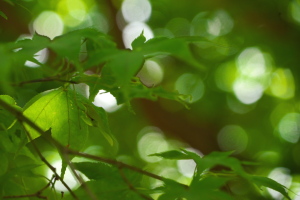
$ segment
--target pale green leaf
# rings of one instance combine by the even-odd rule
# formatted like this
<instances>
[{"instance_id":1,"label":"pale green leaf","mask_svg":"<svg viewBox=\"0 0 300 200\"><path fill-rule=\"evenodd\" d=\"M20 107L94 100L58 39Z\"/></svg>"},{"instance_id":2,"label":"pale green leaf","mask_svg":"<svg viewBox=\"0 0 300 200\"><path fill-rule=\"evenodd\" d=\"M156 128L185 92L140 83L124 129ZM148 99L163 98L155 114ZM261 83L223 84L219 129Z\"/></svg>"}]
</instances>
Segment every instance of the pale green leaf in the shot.
<instances>
[{"instance_id":1,"label":"pale green leaf","mask_svg":"<svg viewBox=\"0 0 300 200\"><path fill-rule=\"evenodd\" d=\"M34 122L44 131L51 129L52 136L64 145L74 149L80 150L84 145L88 135L88 126L81 118L81 116L85 115L85 108L82 102L86 101L84 97L76 93L72 90L64 88L60 88L53 90L44 92L43 94L38 95L34 102L31 102L30 106L24 111L24 115ZM37 132L25 123L26 130L29 132L33 140L41 135Z\"/></svg>"}]
</instances>

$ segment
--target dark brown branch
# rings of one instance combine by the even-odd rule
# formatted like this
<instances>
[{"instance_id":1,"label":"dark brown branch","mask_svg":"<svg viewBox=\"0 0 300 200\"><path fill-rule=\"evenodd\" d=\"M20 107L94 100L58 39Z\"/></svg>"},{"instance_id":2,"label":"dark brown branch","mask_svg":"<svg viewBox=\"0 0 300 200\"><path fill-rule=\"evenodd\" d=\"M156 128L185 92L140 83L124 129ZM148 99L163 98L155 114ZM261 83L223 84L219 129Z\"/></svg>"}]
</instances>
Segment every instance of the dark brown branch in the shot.
<instances>
[{"instance_id":1,"label":"dark brown branch","mask_svg":"<svg viewBox=\"0 0 300 200\"><path fill-rule=\"evenodd\" d=\"M0 100L0 105L7 110L12 114L18 119L18 121L27 123L30 126L42 135L43 135L51 142L60 150L62 147L59 143L49 136L38 126L26 117L23 114L23 113L17 110L13 107L1 99ZM70 188L64 181L57 173L55 168L46 160L37 147L33 141L33 146L41 160L45 163L54 174L61 182L67 189L74 198L74 199L78 200L78 198L75 194ZM32 139L30 135L25 131L31 141L32 141Z\"/></svg>"},{"instance_id":2,"label":"dark brown branch","mask_svg":"<svg viewBox=\"0 0 300 200\"><path fill-rule=\"evenodd\" d=\"M53 81L62 82L76 84L78 83L74 81L72 81L60 79L56 77L46 77L48 78L38 79L31 80L20 82L21 83L12 84L12 86L22 86L26 84L36 83L43 82L49 82Z\"/></svg>"},{"instance_id":3,"label":"dark brown branch","mask_svg":"<svg viewBox=\"0 0 300 200\"><path fill-rule=\"evenodd\" d=\"M63 152L63 155L66 161L67 159L68 163L68 164L72 172L75 177L80 183L82 187L91 198L91 199L95 200L99 200L98 199L95 195L86 184L84 180L83 180L81 176L76 173L75 168L73 164L72 162L71 164L68 154L65 152Z\"/></svg>"},{"instance_id":4,"label":"dark brown branch","mask_svg":"<svg viewBox=\"0 0 300 200\"><path fill-rule=\"evenodd\" d=\"M141 169L137 167L126 164L115 160L98 156L87 154L80 152L72 150L63 146L58 142L48 135L38 126L29 119L23 115L23 113L15 109L15 108L8 104L4 101L0 99L0 106L1 106L7 110L16 117L19 121L27 123L30 126L46 138L50 142L54 144L59 151L63 154L67 154L74 155L79 157L83 157L107 163L116 166L121 169L122 168L126 168L130 170L134 171L152 178L162 181L166 181L167 179L163 177L149 172ZM41 154L38 149L38 153L41 159L54 173L68 190L72 196L76 199L78 199L77 197L62 179L56 172L54 167L49 164L48 162ZM183 184L181 184L183 187L188 188L188 186Z\"/></svg>"},{"instance_id":5,"label":"dark brown branch","mask_svg":"<svg viewBox=\"0 0 300 200\"><path fill-rule=\"evenodd\" d=\"M116 166L121 169L122 168L126 168L130 170L134 171L152 178L162 181L164 181L169 180L163 177L149 172L141 169L137 167L126 164L115 160L98 156L87 154L80 152L75 151L70 149L67 149L67 153L73 155L75 155L79 157L89 158L90 159L99 161L103 162ZM182 184L178 183L181 185L185 188L188 188L188 186L184 184Z\"/></svg>"}]
</instances>

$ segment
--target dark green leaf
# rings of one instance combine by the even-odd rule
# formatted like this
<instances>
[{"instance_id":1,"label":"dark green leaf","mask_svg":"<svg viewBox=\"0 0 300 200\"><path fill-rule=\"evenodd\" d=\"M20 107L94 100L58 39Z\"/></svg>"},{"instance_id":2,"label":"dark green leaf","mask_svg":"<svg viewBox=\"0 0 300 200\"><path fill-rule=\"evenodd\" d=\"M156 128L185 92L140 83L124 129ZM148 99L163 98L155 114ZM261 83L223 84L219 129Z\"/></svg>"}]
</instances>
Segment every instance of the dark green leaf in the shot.
<instances>
[{"instance_id":1,"label":"dark green leaf","mask_svg":"<svg viewBox=\"0 0 300 200\"><path fill-rule=\"evenodd\" d=\"M148 40L145 44L141 45L137 50L138 51L145 55L146 57L150 57L159 55L164 54L173 56L197 68L198 69L203 70L203 66L195 59L189 47L189 42L188 40L187 42L185 38L171 38L173 39L166 38L160 37L162 38L156 38Z\"/></svg>"},{"instance_id":2,"label":"dark green leaf","mask_svg":"<svg viewBox=\"0 0 300 200\"><path fill-rule=\"evenodd\" d=\"M9 112L2 107L0 105L0 131L9 129L16 118ZM4 101L16 109L20 111L22 110L21 108L17 106L15 100L9 96L7 95L0 95L0 99Z\"/></svg>"},{"instance_id":3,"label":"dark green leaf","mask_svg":"<svg viewBox=\"0 0 300 200\"><path fill-rule=\"evenodd\" d=\"M138 48L144 44L146 40L145 35L144 37L144 32L142 32L132 43L131 45L133 49L134 50L138 50Z\"/></svg>"}]
</instances>

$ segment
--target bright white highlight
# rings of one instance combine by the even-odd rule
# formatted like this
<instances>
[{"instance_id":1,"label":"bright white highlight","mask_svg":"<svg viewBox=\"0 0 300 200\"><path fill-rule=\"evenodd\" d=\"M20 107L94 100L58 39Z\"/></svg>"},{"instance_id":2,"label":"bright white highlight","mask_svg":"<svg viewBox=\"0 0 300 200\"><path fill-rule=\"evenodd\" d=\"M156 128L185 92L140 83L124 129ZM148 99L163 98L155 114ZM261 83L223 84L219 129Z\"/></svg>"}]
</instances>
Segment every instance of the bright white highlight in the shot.
<instances>
[{"instance_id":1,"label":"bright white highlight","mask_svg":"<svg viewBox=\"0 0 300 200\"><path fill-rule=\"evenodd\" d=\"M290 172L287 168L279 167L274 169L273 169L268 176L270 178L283 185L288 188L290 187L292 181L292 177L290 175L289 176ZM267 190L270 194L275 200L281 200L283 198L282 194L272 189L268 188L267 189Z\"/></svg>"},{"instance_id":2,"label":"bright white highlight","mask_svg":"<svg viewBox=\"0 0 300 200\"><path fill-rule=\"evenodd\" d=\"M239 70L241 74L245 75L248 77L252 77L254 78L262 76L266 73L265 59L262 53L258 48L252 47L253 48L248 48L242 52L239 56L237 60L237 65Z\"/></svg>"},{"instance_id":3,"label":"bright white highlight","mask_svg":"<svg viewBox=\"0 0 300 200\"><path fill-rule=\"evenodd\" d=\"M78 186L79 186L79 184L74 177L70 170L67 167L64 177L64 182L72 189L73 189ZM67 188L58 180L57 180L54 185L55 189L59 191L68 192ZM57 173L60 174L62 166L62 165L61 161L57 161L52 164L52 165L56 170ZM53 175L53 172L49 169L47 172L47 178L51 179Z\"/></svg>"},{"instance_id":4,"label":"bright white highlight","mask_svg":"<svg viewBox=\"0 0 300 200\"><path fill-rule=\"evenodd\" d=\"M296 143L299 141L300 133L300 114L298 113L288 113L290 114L286 114L281 120L278 127L279 132L282 138L287 141L291 143Z\"/></svg>"},{"instance_id":5,"label":"bright white highlight","mask_svg":"<svg viewBox=\"0 0 300 200\"><path fill-rule=\"evenodd\" d=\"M157 132L149 132L144 135L141 138L138 142L138 151L141 158L146 161L152 163L157 162L161 160L161 158L154 156L148 156L155 153L160 153L168 150L169 146L167 142L162 134Z\"/></svg>"},{"instance_id":6,"label":"bright white highlight","mask_svg":"<svg viewBox=\"0 0 300 200\"><path fill-rule=\"evenodd\" d=\"M152 60L146 60L145 64L144 65L137 75L140 79L142 83L149 87L151 87L157 85L163 80L164 72L161 66L156 62Z\"/></svg>"},{"instance_id":7,"label":"bright white highlight","mask_svg":"<svg viewBox=\"0 0 300 200\"><path fill-rule=\"evenodd\" d=\"M121 107L121 105L117 105L117 101L115 97L110 93L105 91L106 90L100 90L98 94L96 96L94 100L93 104L99 107L103 107L107 112L113 112L117 110Z\"/></svg>"},{"instance_id":8,"label":"bright white highlight","mask_svg":"<svg viewBox=\"0 0 300 200\"><path fill-rule=\"evenodd\" d=\"M128 24L123 30L123 38L124 44L126 48L132 48L131 43L143 32L144 35L147 40L148 40L154 37L153 33L149 26L144 23L140 22L135 22Z\"/></svg>"},{"instance_id":9,"label":"bright white highlight","mask_svg":"<svg viewBox=\"0 0 300 200\"><path fill-rule=\"evenodd\" d=\"M178 171L183 175L186 177L192 178L194 174L196 166L196 164L194 160L190 159L191 160L178 160L177 163ZM202 157L204 155L201 152L195 149L191 148L187 148L186 150L196 153L200 156Z\"/></svg>"},{"instance_id":10,"label":"bright white highlight","mask_svg":"<svg viewBox=\"0 0 300 200\"><path fill-rule=\"evenodd\" d=\"M148 0L124 0L121 8L124 19L128 22L135 22L139 21L140 22L144 22L148 20L151 15L151 5Z\"/></svg>"},{"instance_id":11,"label":"bright white highlight","mask_svg":"<svg viewBox=\"0 0 300 200\"><path fill-rule=\"evenodd\" d=\"M263 85L258 82L253 80L245 79L239 78L241 79L238 79L234 82L233 89L236 96L242 103L246 104L250 104L254 103L262 97L264 90Z\"/></svg>"},{"instance_id":12,"label":"bright white highlight","mask_svg":"<svg viewBox=\"0 0 300 200\"><path fill-rule=\"evenodd\" d=\"M48 57L48 51L45 47L45 49L43 49L37 52L34 56L34 57L37 61L41 63L45 63L47 61ZM38 67L41 66L37 64L30 61L26 61L25 64L25 66L32 67Z\"/></svg>"},{"instance_id":13,"label":"bright white highlight","mask_svg":"<svg viewBox=\"0 0 300 200\"><path fill-rule=\"evenodd\" d=\"M61 35L63 32L64 25L62 20L58 14L52 11L44 11L35 19L33 23L33 27L34 31L41 35L44 35L52 39L57 36Z\"/></svg>"},{"instance_id":14,"label":"bright white highlight","mask_svg":"<svg viewBox=\"0 0 300 200\"><path fill-rule=\"evenodd\" d=\"M221 28L221 22L219 18L215 18L212 20L208 20L208 23L207 21L208 25L207 32L211 34L211 35L218 36L220 34Z\"/></svg>"}]
</instances>

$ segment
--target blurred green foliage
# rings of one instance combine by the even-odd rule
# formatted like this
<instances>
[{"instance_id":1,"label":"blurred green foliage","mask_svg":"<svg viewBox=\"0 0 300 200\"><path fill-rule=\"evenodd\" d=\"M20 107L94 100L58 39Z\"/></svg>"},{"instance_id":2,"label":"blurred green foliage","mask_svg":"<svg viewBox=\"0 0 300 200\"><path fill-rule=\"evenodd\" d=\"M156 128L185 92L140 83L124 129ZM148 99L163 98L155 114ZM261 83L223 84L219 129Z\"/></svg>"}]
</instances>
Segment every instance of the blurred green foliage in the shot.
<instances>
[{"instance_id":1,"label":"blurred green foliage","mask_svg":"<svg viewBox=\"0 0 300 200\"><path fill-rule=\"evenodd\" d=\"M187 150L177 151L181 147L202 156L215 151L233 151L233 156L252 163L244 166L246 175L240 180L224 177L217 181L213 178L203 179L213 186L205 191L221 188L215 197L207 195L206 199L283 199L287 195L283 187L263 177L269 177L295 192L288 192L293 199L297 199L300 188L299 169L300 105L298 101L299 64L300 4L299 0L283 1L231 1L227 0L195 1L173 1L169 0L151 1L126 0L100 1L65 0L59 1L25 0L21 1L1 0L0 8L0 98L19 111L25 110L24 115L31 118L46 131L51 127L52 136L59 140L63 133L56 134L52 121L62 116L75 125L65 128L72 132L82 128L80 122L84 122L84 129L89 135L75 142L76 147L89 154L111 158L152 172L187 185L195 185L194 190L187 194L182 186L172 182L165 185L147 177L137 177L131 173L129 179L134 187L154 188L157 194L151 194L154 199L197 198L195 193L203 188L204 182L193 182L194 163L181 161ZM28 140L20 123L13 122L14 116L1 107L0 112L0 156L2 161L0 165L0 185L2 196L34 194L47 184L47 180L39 177L46 175L49 171L37 157L34 147ZM53 163L59 159L57 150L47 140L47 136L36 138L37 134L30 133L44 157ZM75 167L89 178L89 170L97 166L111 174L117 169L100 164L93 164L84 158L74 157ZM152 191L131 191L127 194L119 193L132 199L147 198ZM119 173L113 182L120 191L127 187ZM221 163L208 162L214 167L216 163L230 168L240 164L223 159ZM65 104L76 105L71 117L66 115ZM46 189L50 199L61 198L50 187ZM268 189L259 190L251 185L251 181L259 187L264 186L277 190L280 194ZM114 96L107 100L98 93L109 92ZM60 90L63 98L55 99L50 96ZM88 183L91 188L104 183L102 179L95 183ZM89 97L90 102L86 98L79 107L77 99ZM85 196L84 190L78 189L78 196ZM54 104L49 107L39 106L39 103ZM50 121L45 113L54 112ZM44 91L61 88L48 93L43 97ZM64 137L60 142L70 146ZM241 176L240 171L233 168L234 173ZM50 98L49 102L41 98ZM189 157L200 163L195 157ZM176 187L178 193L172 193ZM89 164L82 165L83 160ZM122 106L114 105L114 101ZM137 178L141 185L136 184ZM158 154L164 151L170 153Z\"/></svg>"}]
</instances>

